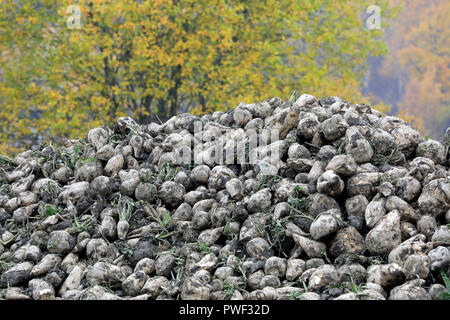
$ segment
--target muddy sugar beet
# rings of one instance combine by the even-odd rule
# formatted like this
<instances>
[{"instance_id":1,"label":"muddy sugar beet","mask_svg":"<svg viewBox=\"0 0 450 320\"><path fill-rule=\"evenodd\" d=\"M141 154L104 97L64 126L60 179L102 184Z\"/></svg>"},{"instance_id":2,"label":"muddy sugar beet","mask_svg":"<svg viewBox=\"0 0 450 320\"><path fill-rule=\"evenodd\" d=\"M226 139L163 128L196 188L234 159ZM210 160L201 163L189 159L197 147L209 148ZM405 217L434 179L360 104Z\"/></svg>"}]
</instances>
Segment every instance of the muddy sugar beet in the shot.
<instances>
[{"instance_id":1,"label":"muddy sugar beet","mask_svg":"<svg viewBox=\"0 0 450 320\"><path fill-rule=\"evenodd\" d=\"M394 300L403 299L438 300L448 297L450 288L445 286L445 279L450 276L450 210L449 129L444 141L425 139L405 121L391 116L385 116L365 104L353 104L336 97L320 100L305 93L294 102L273 98L254 104L240 104L233 110L198 116L180 113L163 124L139 124L131 118L121 118L112 126L92 129L83 139L66 141L63 146L36 147L11 159L1 156L0 164L0 298L16 300L85 299L114 300L126 299L237 300Z\"/></svg>"}]
</instances>

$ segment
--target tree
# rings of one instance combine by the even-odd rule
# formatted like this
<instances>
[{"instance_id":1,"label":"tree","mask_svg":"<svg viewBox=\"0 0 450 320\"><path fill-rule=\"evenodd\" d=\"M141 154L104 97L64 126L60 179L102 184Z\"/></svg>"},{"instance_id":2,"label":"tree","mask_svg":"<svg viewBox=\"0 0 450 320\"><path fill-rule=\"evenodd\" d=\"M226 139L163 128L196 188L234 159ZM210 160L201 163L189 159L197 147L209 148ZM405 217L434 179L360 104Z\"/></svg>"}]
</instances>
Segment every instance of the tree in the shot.
<instances>
[{"instance_id":1,"label":"tree","mask_svg":"<svg viewBox=\"0 0 450 320\"><path fill-rule=\"evenodd\" d=\"M450 125L450 32L448 25L448 18L450 14L450 2L443 0L411 0L403 8L401 13L397 19L391 23L391 27L386 34L388 40L389 52L384 62L383 73L387 75L399 75L404 85L403 94L398 104L401 114L411 117L414 125L421 133L436 137L442 137L445 132L445 128ZM403 1L391 0L392 5L401 5Z\"/></svg>"},{"instance_id":2,"label":"tree","mask_svg":"<svg viewBox=\"0 0 450 320\"><path fill-rule=\"evenodd\" d=\"M77 3L72 0L4 0L0 6L0 84L0 153L13 153L30 144L37 135L56 141L68 137L77 137L90 128L111 122L119 116L130 115L141 121L153 120L156 113L164 119L187 110L198 114L214 110L227 110L242 101L249 103L266 99L273 96L288 97L294 89L320 96L338 95L349 100L368 102L360 93L361 81L366 71L365 63L368 56L384 54L387 49L379 38L382 30L366 30L362 14L371 1L347 0L337 1L301 0L234 0L81 0ZM379 1L385 21L390 15L386 0ZM78 7L80 11L81 29L73 29L75 19ZM17 145L18 140L26 143Z\"/></svg>"}]
</instances>

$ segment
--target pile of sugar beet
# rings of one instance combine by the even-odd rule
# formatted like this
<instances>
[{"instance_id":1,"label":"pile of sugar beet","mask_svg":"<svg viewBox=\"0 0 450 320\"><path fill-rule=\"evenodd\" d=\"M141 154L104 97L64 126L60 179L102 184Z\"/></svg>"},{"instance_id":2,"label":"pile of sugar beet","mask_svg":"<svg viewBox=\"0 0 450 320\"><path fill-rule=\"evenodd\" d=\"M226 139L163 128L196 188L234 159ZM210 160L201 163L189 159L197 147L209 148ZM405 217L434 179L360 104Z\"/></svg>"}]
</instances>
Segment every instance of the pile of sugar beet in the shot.
<instances>
[{"instance_id":1,"label":"pile of sugar beet","mask_svg":"<svg viewBox=\"0 0 450 320\"><path fill-rule=\"evenodd\" d=\"M404 120L384 115L365 104L353 104L337 97L320 99L304 93L286 101L276 97L256 104L239 104L235 109L198 116L185 113L173 117L163 124L139 124L129 117L120 118L113 125L91 130L84 139L69 140L59 147L38 145L12 159L2 155L0 161L0 299L85 299L278 300L349 300L448 299L450 294L450 211L449 128L443 141L424 138ZM232 139L245 143L248 154L256 154L257 162L225 162L217 156L217 145L226 148ZM279 139L250 151L246 132L264 132L260 129L279 130ZM201 154L204 164L177 162L176 152L181 143L193 150L192 156ZM268 159L261 159L261 154L279 159L279 165L270 175L263 171ZM199 135L194 132L194 123L201 122L203 131ZM233 138L223 138L222 133L231 131Z\"/></svg>"}]
</instances>

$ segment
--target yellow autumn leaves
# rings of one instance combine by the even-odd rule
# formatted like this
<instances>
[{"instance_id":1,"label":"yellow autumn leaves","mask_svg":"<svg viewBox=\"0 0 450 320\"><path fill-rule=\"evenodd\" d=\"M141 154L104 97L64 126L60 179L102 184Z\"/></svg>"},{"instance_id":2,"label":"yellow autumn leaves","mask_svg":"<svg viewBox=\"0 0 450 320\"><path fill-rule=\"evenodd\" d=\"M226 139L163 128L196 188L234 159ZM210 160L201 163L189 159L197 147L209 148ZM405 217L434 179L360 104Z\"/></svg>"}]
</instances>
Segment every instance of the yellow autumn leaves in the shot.
<instances>
[{"instance_id":1,"label":"yellow autumn leaves","mask_svg":"<svg viewBox=\"0 0 450 320\"><path fill-rule=\"evenodd\" d=\"M363 12L370 2L355 0L330 1L254 0L241 1L219 0L175 0L154 1L116 0L101 1L81 0L75 4L69 0L31 0L21 7L15 0L4 0L0 9L0 154L11 154L27 148L39 135L55 142L67 137L77 138L93 127L110 123L120 116L129 115L141 121L155 120L155 114L164 119L181 112L189 111L198 114L235 107L239 102L253 103L274 96L288 98L294 89L321 97L336 95L357 102L368 102L361 94L361 80L365 73L365 65L368 57L384 53L386 49L379 37L380 31L369 31L364 28ZM74 30L67 28L66 8L71 5L80 6L82 29ZM383 12L384 22L390 18L390 11L385 0L378 2ZM18 24L17 17L31 17L27 23Z\"/></svg>"}]
</instances>

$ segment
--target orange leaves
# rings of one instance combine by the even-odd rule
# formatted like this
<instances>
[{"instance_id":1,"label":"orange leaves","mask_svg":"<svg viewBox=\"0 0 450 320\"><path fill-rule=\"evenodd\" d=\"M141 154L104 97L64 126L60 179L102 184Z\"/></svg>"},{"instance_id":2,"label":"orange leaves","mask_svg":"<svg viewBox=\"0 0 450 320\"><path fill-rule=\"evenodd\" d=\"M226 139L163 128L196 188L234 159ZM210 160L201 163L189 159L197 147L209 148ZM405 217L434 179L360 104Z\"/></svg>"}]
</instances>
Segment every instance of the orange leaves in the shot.
<instances>
[{"instance_id":1,"label":"orange leaves","mask_svg":"<svg viewBox=\"0 0 450 320\"><path fill-rule=\"evenodd\" d=\"M424 120L424 118L419 116L414 116L409 114L404 110L400 110L398 114L396 116L410 123L414 128L420 132L426 132Z\"/></svg>"},{"instance_id":2,"label":"orange leaves","mask_svg":"<svg viewBox=\"0 0 450 320\"><path fill-rule=\"evenodd\" d=\"M383 66L383 73L389 76L394 76L401 79L403 86L403 93L398 104L404 115L414 115L413 123L424 134L428 134L437 138L442 136L450 122L450 103L449 99L450 81L450 30L448 26L448 17L450 13L450 2L443 0L411 0L390 26L388 41L390 51ZM390 0L394 3L402 2L397 0Z\"/></svg>"}]
</instances>

